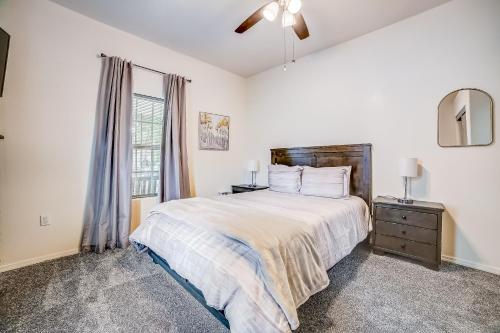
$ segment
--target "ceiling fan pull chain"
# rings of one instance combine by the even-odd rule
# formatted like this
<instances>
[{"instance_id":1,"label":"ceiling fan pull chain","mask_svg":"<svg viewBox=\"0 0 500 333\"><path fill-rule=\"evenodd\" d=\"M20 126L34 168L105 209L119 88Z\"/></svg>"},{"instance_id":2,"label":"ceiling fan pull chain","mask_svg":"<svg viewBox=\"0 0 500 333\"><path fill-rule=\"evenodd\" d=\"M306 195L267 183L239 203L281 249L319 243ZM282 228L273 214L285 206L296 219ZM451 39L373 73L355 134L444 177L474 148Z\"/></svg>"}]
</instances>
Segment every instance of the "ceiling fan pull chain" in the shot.
<instances>
[{"instance_id":1,"label":"ceiling fan pull chain","mask_svg":"<svg viewBox=\"0 0 500 333\"><path fill-rule=\"evenodd\" d=\"M295 37L292 30L290 30L291 34L292 42L292 63L294 64L296 62L295 55Z\"/></svg>"},{"instance_id":2,"label":"ceiling fan pull chain","mask_svg":"<svg viewBox=\"0 0 500 333\"><path fill-rule=\"evenodd\" d=\"M286 29L287 28L283 27L283 31L284 53L283 66L283 70L286 71L287 69L287 60L286 43Z\"/></svg>"}]
</instances>

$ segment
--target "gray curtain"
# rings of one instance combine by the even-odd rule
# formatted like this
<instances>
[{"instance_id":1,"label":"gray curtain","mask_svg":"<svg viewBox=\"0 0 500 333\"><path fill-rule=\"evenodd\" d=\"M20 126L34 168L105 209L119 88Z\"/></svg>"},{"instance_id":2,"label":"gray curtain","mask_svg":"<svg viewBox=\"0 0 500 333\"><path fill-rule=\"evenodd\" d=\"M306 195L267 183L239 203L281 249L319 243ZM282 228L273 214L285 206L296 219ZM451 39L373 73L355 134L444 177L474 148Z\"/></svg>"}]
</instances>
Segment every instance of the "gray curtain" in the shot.
<instances>
[{"instance_id":1,"label":"gray curtain","mask_svg":"<svg viewBox=\"0 0 500 333\"><path fill-rule=\"evenodd\" d=\"M171 200L191 197L190 188L187 154L186 133L186 87L187 81L185 78L171 74L166 74L164 78L165 102L165 111L161 149L160 184L159 193L160 201L165 202Z\"/></svg>"},{"instance_id":2,"label":"gray curtain","mask_svg":"<svg viewBox=\"0 0 500 333\"><path fill-rule=\"evenodd\" d=\"M130 226L132 146L131 134L132 94L132 64L116 57L103 58L96 112L93 147L86 204L84 215L84 223L81 246L82 250L89 251L103 252L106 248L127 247L129 243L128 239Z\"/></svg>"}]
</instances>

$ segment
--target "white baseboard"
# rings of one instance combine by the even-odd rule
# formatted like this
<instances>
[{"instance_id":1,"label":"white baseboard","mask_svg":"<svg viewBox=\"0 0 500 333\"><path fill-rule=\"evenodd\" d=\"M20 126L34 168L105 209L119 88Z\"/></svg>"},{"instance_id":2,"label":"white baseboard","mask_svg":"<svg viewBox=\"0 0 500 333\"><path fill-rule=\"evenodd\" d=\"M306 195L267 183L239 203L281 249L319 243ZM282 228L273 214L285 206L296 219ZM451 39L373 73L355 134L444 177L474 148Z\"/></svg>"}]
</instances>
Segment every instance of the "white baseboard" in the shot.
<instances>
[{"instance_id":1,"label":"white baseboard","mask_svg":"<svg viewBox=\"0 0 500 333\"><path fill-rule=\"evenodd\" d=\"M457 258L452 256L442 255L442 260L448 262L468 267L484 271L495 274L500 275L500 268L471 261L464 259Z\"/></svg>"},{"instance_id":2,"label":"white baseboard","mask_svg":"<svg viewBox=\"0 0 500 333\"><path fill-rule=\"evenodd\" d=\"M66 256L73 255L79 253L79 248L75 249L72 249L58 252L42 256L27 259L3 265L0 265L0 272L3 272L31 265L45 261L55 259Z\"/></svg>"}]
</instances>

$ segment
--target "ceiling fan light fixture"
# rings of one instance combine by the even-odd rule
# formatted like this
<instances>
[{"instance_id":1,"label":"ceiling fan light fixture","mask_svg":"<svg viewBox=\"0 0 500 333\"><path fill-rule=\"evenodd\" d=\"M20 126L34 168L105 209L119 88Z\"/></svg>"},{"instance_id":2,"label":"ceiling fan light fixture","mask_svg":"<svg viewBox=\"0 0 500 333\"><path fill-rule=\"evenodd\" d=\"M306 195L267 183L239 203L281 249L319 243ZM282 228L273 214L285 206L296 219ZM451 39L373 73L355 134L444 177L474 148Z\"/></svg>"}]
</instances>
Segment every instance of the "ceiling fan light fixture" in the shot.
<instances>
[{"instance_id":1,"label":"ceiling fan light fixture","mask_svg":"<svg viewBox=\"0 0 500 333\"><path fill-rule=\"evenodd\" d=\"M287 9L291 14L295 14L298 13L302 6L302 1L300 0L290 0L288 3Z\"/></svg>"},{"instance_id":2,"label":"ceiling fan light fixture","mask_svg":"<svg viewBox=\"0 0 500 333\"><path fill-rule=\"evenodd\" d=\"M279 4L276 2L272 2L266 6L263 11L263 16L269 21L274 21L276 18L278 14L279 8Z\"/></svg>"},{"instance_id":3,"label":"ceiling fan light fixture","mask_svg":"<svg viewBox=\"0 0 500 333\"><path fill-rule=\"evenodd\" d=\"M287 10L283 12L282 19L282 26L286 28L287 27L293 26L295 23L295 19L294 15Z\"/></svg>"}]
</instances>

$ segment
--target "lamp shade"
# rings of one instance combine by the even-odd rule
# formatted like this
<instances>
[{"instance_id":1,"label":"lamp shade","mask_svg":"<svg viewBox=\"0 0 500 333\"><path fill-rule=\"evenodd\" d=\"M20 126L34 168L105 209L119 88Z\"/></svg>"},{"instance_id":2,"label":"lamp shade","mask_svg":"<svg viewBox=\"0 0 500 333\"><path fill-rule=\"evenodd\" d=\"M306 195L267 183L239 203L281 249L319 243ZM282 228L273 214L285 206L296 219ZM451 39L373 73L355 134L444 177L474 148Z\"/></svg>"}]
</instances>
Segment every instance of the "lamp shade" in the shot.
<instances>
[{"instance_id":1,"label":"lamp shade","mask_svg":"<svg viewBox=\"0 0 500 333\"><path fill-rule=\"evenodd\" d=\"M250 160L248 161L247 170L251 172L255 172L259 171L259 161L255 160Z\"/></svg>"},{"instance_id":2,"label":"lamp shade","mask_svg":"<svg viewBox=\"0 0 500 333\"><path fill-rule=\"evenodd\" d=\"M291 14L295 14L298 13L302 6L302 1L300 0L290 0L288 3L287 9Z\"/></svg>"},{"instance_id":3,"label":"lamp shade","mask_svg":"<svg viewBox=\"0 0 500 333\"><path fill-rule=\"evenodd\" d=\"M279 4L275 1L270 3L264 8L263 12L262 12L264 17L269 21L274 21L278 14L279 8L280 10Z\"/></svg>"},{"instance_id":4,"label":"lamp shade","mask_svg":"<svg viewBox=\"0 0 500 333\"><path fill-rule=\"evenodd\" d=\"M417 158L401 158L399 162L399 170L400 176L405 177L417 177L417 166L418 168Z\"/></svg>"}]
</instances>

